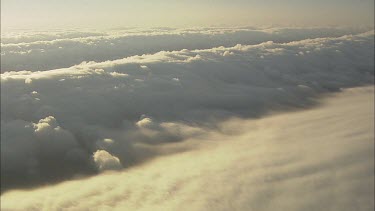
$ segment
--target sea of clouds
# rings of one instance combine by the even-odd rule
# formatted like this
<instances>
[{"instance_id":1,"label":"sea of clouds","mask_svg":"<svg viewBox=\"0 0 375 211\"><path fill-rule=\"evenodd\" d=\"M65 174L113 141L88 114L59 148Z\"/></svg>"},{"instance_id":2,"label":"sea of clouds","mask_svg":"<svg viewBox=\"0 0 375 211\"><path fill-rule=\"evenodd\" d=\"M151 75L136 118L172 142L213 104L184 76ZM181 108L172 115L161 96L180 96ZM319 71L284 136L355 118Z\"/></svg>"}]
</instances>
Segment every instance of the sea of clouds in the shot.
<instances>
[{"instance_id":1,"label":"sea of clouds","mask_svg":"<svg viewBox=\"0 0 375 211\"><path fill-rule=\"evenodd\" d=\"M124 29L107 32L80 32L76 31L34 32L3 35L1 47L1 191L16 188L33 187L99 173L106 170L119 170L141 164L157 156L179 153L191 150L192 146L168 147L205 134L209 131L216 130L221 122L233 117L257 118L273 112L310 107L317 104L316 98L322 94L346 88L374 83L374 30L330 28L267 28L263 29L241 28L160 29L147 30Z\"/></svg>"},{"instance_id":2,"label":"sea of clouds","mask_svg":"<svg viewBox=\"0 0 375 211\"><path fill-rule=\"evenodd\" d=\"M85 211L94 210L116 210L205 211L251 210L262 211L279 210L298 211L302 210L313 211L317 210L344 211L370 211L374 209L374 87L350 89L324 100L321 106L310 110L273 115L255 120L233 118L218 124L217 129L204 132L198 137L189 138L183 142L160 146L155 146L154 150L167 151L190 148L180 153L157 158L147 163L133 167L121 172L107 172L94 177L71 181L27 191L23 190L10 191L3 194L1 198L1 208L6 211L21 210L36 211L69 210ZM100 168L109 166L116 168L119 160L102 150L94 152L94 158ZM141 127L150 123L148 119L138 123Z\"/></svg>"},{"instance_id":3,"label":"sea of clouds","mask_svg":"<svg viewBox=\"0 0 375 211\"><path fill-rule=\"evenodd\" d=\"M251 45L269 41L278 43L282 43L307 39L325 37L336 37L351 34L356 34L371 30L367 28L283 28L271 27L257 28L241 28L189 28L185 29L163 28L142 29L136 28L118 29L114 29L106 31L90 30L61 30L39 31L21 31L3 32L1 40L1 72L13 70L29 70L33 71L38 70L47 70L65 67L69 67L80 63L83 61L91 61L102 62L108 60L114 60L136 55L149 54L153 54L162 51L170 51L186 49L190 50L214 48L220 46L231 47L237 44Z\"/></svg>"}]
</instances>

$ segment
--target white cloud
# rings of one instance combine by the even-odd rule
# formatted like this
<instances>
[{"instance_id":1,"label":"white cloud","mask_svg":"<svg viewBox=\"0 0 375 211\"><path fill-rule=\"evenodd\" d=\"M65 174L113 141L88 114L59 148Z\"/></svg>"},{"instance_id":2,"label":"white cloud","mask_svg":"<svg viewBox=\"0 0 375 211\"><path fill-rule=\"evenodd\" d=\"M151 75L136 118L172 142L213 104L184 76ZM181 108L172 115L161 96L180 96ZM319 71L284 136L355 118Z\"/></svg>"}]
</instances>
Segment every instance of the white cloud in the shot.
<instances>
[{"instance_id":1,"label":"white cloud","mask_svg":"<svg viewBox=\"0 0 375 211\"><path fill-rule=\"evenodd\" d=\"M148 118L146 117L142 119L136 123L137 126L141 128L146 128L153 125L153 123L151 119L152 118Z\"/></svg>"},{"instance_id":2,"label":"white cloud","mask_svg":"<svg viewBox=\"0 0 375 211\"><path fill-rule=\"evenodd\" d=\"M112 155L106 151L104 150L97 150L93 155L94 162L95 162L99 170L99 171L112 170L117 170L122 168L120 161L117 157Z\"/></svg>"},{"instance_id":3,"label":"white cloud","mask_svg":"<svg viewBox=\"0 0 375 211\"><path fill-rule=\"evenodd\" d=\"M111 75L114 77L127 77L130 75L127 74L115 72L110 72L110 76Z\"/></svg>"},{"instance_id":4,"label":"white cloud","mask_svg":"<svg viewBox=\"0 0 375 211\"><path fill-rule=\"evenodd\" d=\"M36 134L37 133L42 133L44 131L49 130L58 129L57 123L55 118L52 116L50 116L40 120L39 121L37 124L34 124Z\"/></svg>"},{"instance_id":5,"label":"white cloud","mask_svg":"<svg viewBox=\"0 0 375 211\"><path fill-rule=\"evenodd\" d=\"M145 65L141 65L140 67L144 70L149 70L149 68Z\"/></svg>"}]
</instances>

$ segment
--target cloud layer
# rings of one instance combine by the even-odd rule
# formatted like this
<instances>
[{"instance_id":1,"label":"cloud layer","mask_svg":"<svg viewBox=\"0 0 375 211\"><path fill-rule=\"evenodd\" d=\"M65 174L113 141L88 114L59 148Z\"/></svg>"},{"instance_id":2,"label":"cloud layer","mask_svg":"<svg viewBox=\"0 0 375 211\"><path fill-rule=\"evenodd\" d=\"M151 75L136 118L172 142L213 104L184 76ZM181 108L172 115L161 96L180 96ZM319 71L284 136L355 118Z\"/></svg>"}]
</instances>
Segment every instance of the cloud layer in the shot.
<instances>
[{"instance_id":1,"label":"cloud layer","mask_svg":"<svg viewBox=\"0 0 375 211\"><path fill-rule=\"evenodd\" d=\"M159 149L160 145L180 142L189 138L198 137L207 131L217 127L218 123L228 118L239 116L246 118L261 117L269 112L308 107L316 104L315 97L323 93L338 91L342 88L374 83L374 31L353 35L347 35L339 37L307 39L283 43L269 41L253 45L235 45L231 47L219 47L197 50L186 49L173 51L165 51L100 62L83 62L72 67L42 71L28 71L6 72L1 74L1 170L2 174L1 181L3 189L44 184L97 173L103 170L129 167L160 155L171 154L188 150L187 146L176 148Z\"/></svg>"},{"instance_id":2,"label":"cloud layer","mask_svg":"<svg viewBox=\"0 0 375 211\"><path fill-rule=\"evenodd\" d=\"M119 172L106 173L95 177L67 182L30 191L11 191L2 195L1 203L2 210L113 210L232 210L287 210L291 211L304 210L320 210L365 211L374 209L374 118L374 87L347 90L330 100L325 100L321 107L311 110L271 116L256 120L232 119L218 124L218 130L204 132L199 138L191 138L182 143L177 143L159 148L165 150L194 146L194 150L159 158L146 164ZM117 165L117 159L103 151L97 151L94 156L100 155L103 162ZM151 127L151 119L144 119L137 124L142 127Z\"/></svg>"},{"instance_id":3,"label":"cloud layer","mask_svg":"<svg viewBox=\"0 0 375 211\"><path fill-rule=\"evenodd\" d=\"M312 38L327 37L337 37L349 34L357 34L371 29L361 28L259 28L192 28L184 29L156 28L147 30L137 29L124 29L112 30L107 32L97 31L77 31L27 32L11 33L2 35L1 52L2 63L1 64L1 72L27 70L33 71L42 70L47 70L72 66L80 63L83 61L91 61L102 62L108 60L113 60L136 55L151 54L161 51L172 51L186 49L192 50L197 49L206 49L221 46L230 47L237 44L250 45L257 44L268 41L272 41L282 43Z\"/></svg>"}]
</instances>

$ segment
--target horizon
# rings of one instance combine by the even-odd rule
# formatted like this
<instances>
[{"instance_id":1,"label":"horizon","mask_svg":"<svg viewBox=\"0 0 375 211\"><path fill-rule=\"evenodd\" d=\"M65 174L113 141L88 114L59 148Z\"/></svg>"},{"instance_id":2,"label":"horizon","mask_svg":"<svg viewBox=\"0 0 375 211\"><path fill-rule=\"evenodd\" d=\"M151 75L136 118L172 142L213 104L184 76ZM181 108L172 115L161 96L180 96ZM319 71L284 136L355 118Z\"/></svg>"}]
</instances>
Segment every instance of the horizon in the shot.
<instances>
[{"instance_id":1,"label":"horizon","mask_svg":"<svg viewBox=\"0 0 375 211\"><path fill-rule=\"evenodd\" d=\"M333 0L323 1L295 0L283 1L271 0L267 1L243 0L236 0L228 2L223 0L211 1L186 1L158 0L150 2L129 0L125 1L115 0L110 2L98 0L64 1L52 0L1 0L1 26L3 30L22 28L42 29L59 28L63 29L78 28L97 28L101 29L121 27L175 27L179 28L217 26L262 26L266 25L275 26L374 26L373 6L375 1L369 0Z\"/></svg>"}]
</instances>

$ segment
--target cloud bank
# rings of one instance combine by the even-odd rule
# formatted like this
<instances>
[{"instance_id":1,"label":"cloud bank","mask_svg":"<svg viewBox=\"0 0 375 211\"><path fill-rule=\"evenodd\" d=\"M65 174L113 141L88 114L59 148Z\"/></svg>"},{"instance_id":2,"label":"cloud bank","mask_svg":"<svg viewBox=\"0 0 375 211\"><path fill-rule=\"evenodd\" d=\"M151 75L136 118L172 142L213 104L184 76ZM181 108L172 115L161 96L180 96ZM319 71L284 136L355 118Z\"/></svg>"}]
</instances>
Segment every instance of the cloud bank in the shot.
<instances>
[{"instance_id":1,"label":"cloud bank","mask_svg":"<svg viewBox=\"0 0 375 211\"><path fill-rule=\"evenodd\" d=\"M68 68L53 69L45 71L9 71L1 74L1 183L3 190L46 184L97 173L107 169L117 169L130 167L158 156L189 150L190 146L160 149L160 146L178 143L190 138L200 137L208 131L217 128L221 121L233 117L256 118L275 111L309 107L316 104L316 97L324 93L340 90L344 88L374 83L374 31L359 34L300 40L284 43L270 41L252 45L237 44L230 47L218 47L196 50L185 49L173 51L164 51L99 62L83 62Z\"/></svg>"},{"instance_id":2,"label":"cloud bank","mask_svg":"<svg viewBox=\"0 0 375 211\"><path fill-rule=\"evenodd\" d=\"M141 29L125 29L111 30L107 32L97 31L59 31L45 32L41 31L33 32L14 32L2 35L1 46L1 72L27 70L31 71L46 70L68 67L81 63L83 61L91 61L102 62L108 60L113 60L136 55L151 54L161 51L175 51L185 49L193 50L196 49L206 49L221 46L230 47L237 44L252 45L268 41L273 41L279 43L283 43L300 40L324 37L338 37L350 34L357 34L371 29L365 28L251 28L198 28L176 29L169 28Z\"/></svg>"},{"instance_id":3,"label":"cloud bank","mask_svg":"<svg viewBox=\"0 0 375 211\"><path fill-rule=\"evenodd\" d=\"M321 107L311 110L271 116L256 120L232 119L218 124L218 129L207 131L198 138L191 138L182 143L176 143L162 148L167 149L194 146L194 150L159 158L149 163L119 172L106 173L92 178L66 182L53 186L45 187L29 191L10 191L1 196L1 210L148 210L259 210L287 210L291 211L304 210L320 210L365 211L374 209L374 118L374 87L347 90L334 98L324 101ZM94 156L100 156L103 163L117 164L118 159L103 151L97 151ZM151 119L145 118L137 124L142 127L151 127Z\"/></svg>"}]
</instances>

